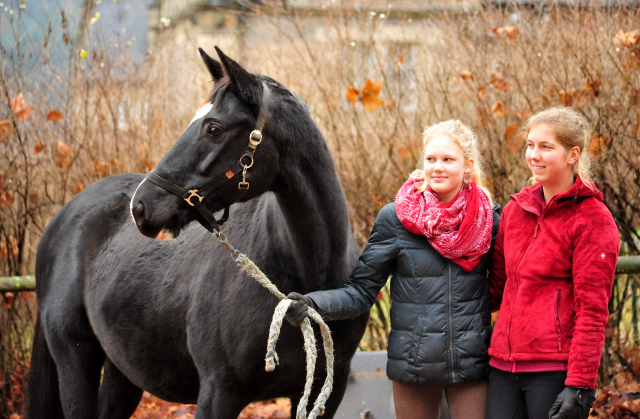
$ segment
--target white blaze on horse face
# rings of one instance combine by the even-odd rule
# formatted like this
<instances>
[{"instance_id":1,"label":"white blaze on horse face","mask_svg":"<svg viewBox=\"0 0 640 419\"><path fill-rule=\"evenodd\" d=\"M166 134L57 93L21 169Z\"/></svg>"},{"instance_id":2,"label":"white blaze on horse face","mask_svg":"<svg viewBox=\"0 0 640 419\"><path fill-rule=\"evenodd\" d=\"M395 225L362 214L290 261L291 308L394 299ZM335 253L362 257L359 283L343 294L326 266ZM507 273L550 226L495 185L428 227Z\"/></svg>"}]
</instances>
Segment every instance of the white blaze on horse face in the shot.
<instances>
[{"instance_id":1,"label":"white blaze on horse face","mask_svg":"<svg viewBox=\"0 0 640 419\"><path fill-rule=\"evenodd\" d=\"M212 109L213 105L214 104L208 103L207 103L199 109L194 117L191 121L189 125L189 126L195 122L197 120L204 118L208 112Z\"/></svg>"}]
</instances>

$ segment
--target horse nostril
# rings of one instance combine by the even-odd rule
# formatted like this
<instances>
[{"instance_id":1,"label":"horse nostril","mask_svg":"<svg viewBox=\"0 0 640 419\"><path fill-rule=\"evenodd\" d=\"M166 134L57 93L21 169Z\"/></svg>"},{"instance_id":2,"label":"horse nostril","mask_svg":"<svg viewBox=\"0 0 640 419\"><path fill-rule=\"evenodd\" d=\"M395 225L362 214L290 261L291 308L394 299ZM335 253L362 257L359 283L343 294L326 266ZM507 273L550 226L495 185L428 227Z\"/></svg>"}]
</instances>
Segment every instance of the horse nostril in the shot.
<instances>
[{"instance_id":1,"label":"horse nostril","mask_svg":"<svg viewBox=\"0 0 640 419\"><path fill-rule=\"evenodd\" d=\"M143 202L139 202L134 208L133 210L133 214L135 219L138 224L141 224L143 221L144 213L145 211Z\"/></svg>"}]
</instances>

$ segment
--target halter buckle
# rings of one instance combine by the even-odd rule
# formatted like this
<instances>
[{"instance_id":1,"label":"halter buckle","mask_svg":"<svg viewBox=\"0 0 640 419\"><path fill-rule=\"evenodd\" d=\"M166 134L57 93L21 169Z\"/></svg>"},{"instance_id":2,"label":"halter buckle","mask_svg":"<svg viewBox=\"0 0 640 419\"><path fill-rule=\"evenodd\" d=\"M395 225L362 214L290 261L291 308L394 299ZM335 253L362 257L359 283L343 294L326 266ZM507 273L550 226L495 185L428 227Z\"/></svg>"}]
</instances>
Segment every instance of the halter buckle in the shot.
<instances>
[{"instance_id":1,"label":"halter buckle","mask_svg":"<svg viewBox=\"0 0 640 419\"><path fill-rule=\"evenodd\" d=\"M190 192L190 196L184 199L189 205L194 206L194 204L189 200L194 196L198 198L201 203L204 198L204 196L200 196L197 189L193 189L188 191L189 194Z\"/></svg>"},{"instance_id":2,"label":"halter buckle","mask_svg":"<svg viewBox=\"0 0 640 419\"><path fill-rule=\"evenodd\" d=\"M253 130L250 134L250 143L253 147L254 148L258 146L261 143L262 139L262 134L260 130Z\"/></svg>"}]
</instances>

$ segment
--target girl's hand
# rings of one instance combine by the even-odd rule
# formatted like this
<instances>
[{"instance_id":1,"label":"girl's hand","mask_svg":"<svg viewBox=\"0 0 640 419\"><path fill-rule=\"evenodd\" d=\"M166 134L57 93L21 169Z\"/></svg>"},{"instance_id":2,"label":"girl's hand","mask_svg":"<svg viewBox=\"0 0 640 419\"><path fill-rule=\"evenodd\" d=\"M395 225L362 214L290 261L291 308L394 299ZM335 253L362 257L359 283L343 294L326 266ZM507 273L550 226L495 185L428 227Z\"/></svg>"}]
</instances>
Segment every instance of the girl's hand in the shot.
<instances>
[{"instance_id":1,"label":"girl's hand","mask_svg":"<svg viewBox=\"0 0 640 419\"><path fill-rule=\"evenodd\" d=\"M311 298L294 292L287 294L287 298L294 301L289 307L285 316L285 319L293 326L298 328L305 318L308 317L308 307L316 308L315 304Z\"/></svg>"},{"instance_id":2,"label":"girl's hand","mask_svg":"<svg viewBox=\"0 0 640 419\"><path fill-rule=\"evenodd\" d=\"M584 388L567 386L559 395L549 411L549 419L585 419L588 417L591 406L595 398L595 391Z\"/></svg>"}]
</instances>

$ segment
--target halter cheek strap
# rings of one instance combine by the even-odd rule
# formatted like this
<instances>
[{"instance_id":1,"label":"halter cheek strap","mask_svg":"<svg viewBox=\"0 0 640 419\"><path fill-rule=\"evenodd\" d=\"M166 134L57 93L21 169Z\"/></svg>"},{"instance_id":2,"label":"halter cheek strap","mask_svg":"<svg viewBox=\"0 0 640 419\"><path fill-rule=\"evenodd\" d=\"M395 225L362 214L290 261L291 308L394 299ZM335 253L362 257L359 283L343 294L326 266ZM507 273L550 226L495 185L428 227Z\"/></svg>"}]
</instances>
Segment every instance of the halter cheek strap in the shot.
<instances>
[{"instance_id":1,"label":"halter cheek strap","mask_svg":"<svg viewBox=\"0 0 640 419\"><path fill-rule=\"evenodd\" d=\"M217 173L211 182L201 189L191 189L187 190L167 180L152 171L146 174L146 179L158 186L177 196L182 198L190 205L194 207L205 219L209 225L208 230L212 232L215 230L219 231L219 227L228 219L229 213L229 206L225 207L223 217L218 221L210 210L209 211L203 201L207 196L242 172L242 180L238 184L238 192L234 202L240 201L244 196L250 185L246 178L247 171L254 165L254 156L258 146L262 141L262 131L268 115L270 99L270 91L265 82L262 82L263 90L262 99L257 121L256 128L251 132L247 148L239 161L239 167L235 170L230 169L224 172Z\"/></svg>"}]
</instances>

